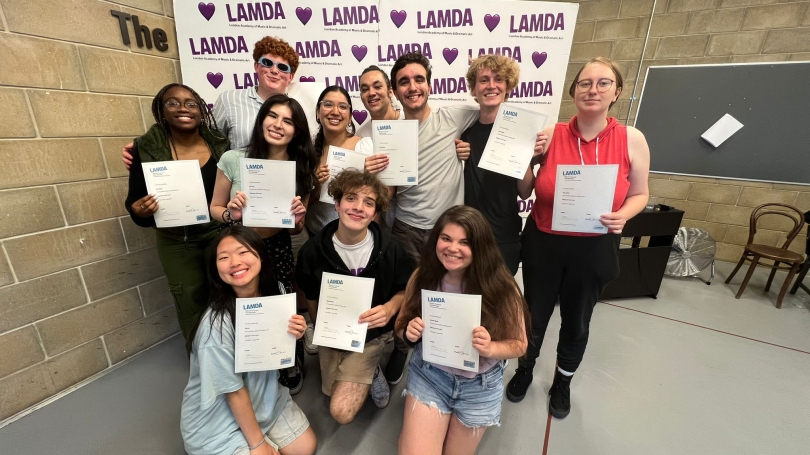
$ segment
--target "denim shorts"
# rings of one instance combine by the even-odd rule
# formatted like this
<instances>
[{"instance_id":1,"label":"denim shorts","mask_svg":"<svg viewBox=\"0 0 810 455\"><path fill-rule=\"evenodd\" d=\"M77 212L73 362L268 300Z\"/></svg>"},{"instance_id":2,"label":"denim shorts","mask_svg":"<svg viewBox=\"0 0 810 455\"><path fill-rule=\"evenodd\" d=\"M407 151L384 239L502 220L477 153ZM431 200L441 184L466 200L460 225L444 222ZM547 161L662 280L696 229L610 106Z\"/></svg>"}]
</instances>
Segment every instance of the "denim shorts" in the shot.
<instances>
[{"instance_id":1,"label":"denim shorts","mask_svg":"<svg viewBox=\"0 0 810 455\"><path fill-rule=\"evenodd\" d=\"M303 434L310 425L308 420L303 412L291 398L288 394L283 409L273 425L265 435L265 442L277 450L283 448L290 444ZM250 451L248 447L242 447L234 451L232 455L250 455Z\"/></svg>"},{"instance_id":2,"label":"denim shorts","mask_svg":"<svg viewBox=\"0 0 810 455\"><path fill-rule=\"evenodd\" d=\"M413 350L410 361L407 387L403 394L411 395L420 402L432 408L437 408L440 413L445 414L455 413L460 422L468 428L475 428L500 425L501 406L503 395L503 376L505 368L505 361L500 361L487 372L478 374L473 378L467 378L449 373L433 366L422 358L422 343Z\"/></svg>"}]
</instances>

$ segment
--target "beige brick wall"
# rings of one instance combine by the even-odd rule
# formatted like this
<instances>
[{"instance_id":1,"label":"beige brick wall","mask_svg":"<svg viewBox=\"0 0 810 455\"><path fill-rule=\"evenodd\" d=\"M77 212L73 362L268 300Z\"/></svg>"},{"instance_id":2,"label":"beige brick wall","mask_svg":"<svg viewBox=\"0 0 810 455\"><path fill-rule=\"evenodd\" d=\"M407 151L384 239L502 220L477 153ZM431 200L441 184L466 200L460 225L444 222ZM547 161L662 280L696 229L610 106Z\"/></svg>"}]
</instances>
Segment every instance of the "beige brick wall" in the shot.
<instances>
[{"instance_id":1,"label":"beige brick wall","mask_svg":"<svg viewBox=\"0 0 810 455\"><path fill-rule=\"evenodd\" d=\"M666 65L750 62L810 61L810 1L778 0L658 0L653 14L653 0L566 0L580 3L580 10L566 80L565 91L582 63L597 55L609 56L620 64L624 78L624 92L610 113L624 123L628 118L630 100L639 66L642 70L636 95L640 96L647 65ZM803 211L810 210L810 186L774 184L769 183L658 174L650 174L650 194L659 197L660 201L686 211L683 225L706 229L718 243L717 257L721 260L735 262L739 260L748 236L749 217L754 207L766 202L778 202L793 205ZM783 220L761 219L756 242L772 245L783 245L789 226ZM576 112L570 97L565 93L559 117L559 121L567 121ZM804 253L806 237L802 232L791 245L790 250ZM642 48L651 16L652 22L648 46L642 63ZM634 124L636 102L628 124Z\"/></svg>"},{"instance_id":2,"label":"beige brick wall","mask_svg":"<svg viewBox=\"0 0 810 455\"><path fill-rule=\"evenodd\" d=\"M152 231L134 226L122 207L127 175L120 161L120 148L150 125L149 99L163 84L179 80L172 0L67 0L57 9L50 0L0 0L0 163L0 300L0 422L106 369L178 332L174 309L156 253ZM582 0L567 82L583 62L599 54L618 59L626 78L625 93L614 108L614 115L625 121L638 67L647 65L810 60L810 13L807 1L761 0L658 0L646 57L641 61L642 47L652 12L653 0ZM810 210L810 188L661 175L651 176L652 194L686 211L686 224L707 229L719 242L719 258L735 261L747 236L746 221L752 207L762 201L779 200ZM112 9L138 14L145 26L163 28L169 37L168 53L123 45ZM763 226L762 241L771 244L783 241L785 225L772 222ZM565 94L559 118L566 120L575 112L570 98ZM793 246L797 250L805 248L802 240Z\"/></svg>"},{"instance_id":3,"label":"beige brick wall","mask_svg":"<svg viewBox=\"0 0 810 455\"><path fill-rule=\"evenodd\" d=\"M0 0L0 125L0 254L0 422L78 383L179 332L173 303L155 249L154 231L135 226L122 206L127 190L127 174L120 160L120 148L152 123L148 105L162 85L180 80L171 0L68 0L55 9L49 0ZM138 15L143 25L163 28L169 37L169 52L149 51L123 45L117 22L110 9Z\"/></svg>"}]
</instances>

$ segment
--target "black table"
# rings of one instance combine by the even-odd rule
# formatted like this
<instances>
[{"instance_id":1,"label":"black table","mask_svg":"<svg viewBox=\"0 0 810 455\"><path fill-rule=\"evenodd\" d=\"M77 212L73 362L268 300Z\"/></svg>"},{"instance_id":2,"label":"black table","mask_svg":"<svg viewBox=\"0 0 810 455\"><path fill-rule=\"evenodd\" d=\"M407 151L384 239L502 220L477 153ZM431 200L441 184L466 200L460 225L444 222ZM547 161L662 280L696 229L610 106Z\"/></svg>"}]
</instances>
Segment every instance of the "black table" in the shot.
<instances>
[{"instance_id":1,"label":"black table","mask_svg":"<svg viewBox=\"0 0 810 455\"><path fill-rule=\"evenodd\" d=\"M674 238L677 234L684 214L682 210L672 209L665 211L643 211L627 222L621 236L633 238L632 248L620 248L618 252L620 271L619 277L608 285L601 295L599 299L613 299L630 297L647 296L656 298L659 291ZM641 247L641 237L650 236L649 242L646 247Z\"/></svg>"}]
</instances>

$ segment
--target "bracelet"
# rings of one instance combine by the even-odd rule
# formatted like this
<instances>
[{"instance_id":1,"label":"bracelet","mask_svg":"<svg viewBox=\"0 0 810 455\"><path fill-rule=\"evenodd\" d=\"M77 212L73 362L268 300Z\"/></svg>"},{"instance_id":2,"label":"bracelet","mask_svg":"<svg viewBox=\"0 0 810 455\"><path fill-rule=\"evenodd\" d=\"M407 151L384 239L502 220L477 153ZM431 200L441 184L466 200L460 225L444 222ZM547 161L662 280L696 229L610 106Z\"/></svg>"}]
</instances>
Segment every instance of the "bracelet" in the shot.
<instances>
[{"instance_id":1,"label":"bracelet","mask_svg":"<svg viewBox=\"0 0 810 455\"><path fill-rule=\"evenodd\" d=\"M259 447L266 442L266 441L263 435L262 438L260 442L254 446L252 446L248 445L249 451L252 451Z\"/></svg>"},{"instance_id":2,"label":"bracelet","mask_svg":"<svg viewBox=\"0 0 810 455\"><path fill-rule=\"evenodd\" d=\"M231 223L232 221L231 215L229 209L227 209L222 213L223 221L226 223Z\"/></svg>"}]
</instances>

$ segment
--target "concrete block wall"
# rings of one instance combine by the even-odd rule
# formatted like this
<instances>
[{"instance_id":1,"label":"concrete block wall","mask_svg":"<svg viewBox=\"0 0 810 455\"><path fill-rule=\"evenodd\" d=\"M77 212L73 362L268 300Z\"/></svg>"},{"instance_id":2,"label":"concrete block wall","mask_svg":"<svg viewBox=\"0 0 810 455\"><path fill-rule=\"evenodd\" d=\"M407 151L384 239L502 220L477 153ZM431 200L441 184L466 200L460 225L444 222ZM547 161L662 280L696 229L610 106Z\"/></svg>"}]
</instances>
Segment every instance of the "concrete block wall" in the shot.
<instances>
[{"instance_id":1,"label":"concrete block wall","mask_svg":"<svg viewBox=\"0 0 810 455\"><path fill-rule=\"evenodd\" d=\"M45 0L0 0L0 117L0 246L0 422L74 385L179 332L173 302L156 253L154 231L135 226L123 208L128 175L120 160L120 147L145 131L152 122L149 108L153 96L165 84L179 81L179 66L171 0L70 0L59 3ZM137 47L131 22L128 26L133 45L124 45L118 23L109 10L138 14L141 24L167 31L170 49L166 52Z\"/></svg>"},{"instance_id":2,"label":"concrete block wall","mask_svg":"<svg viewBox=\"0 0 810 455\"><path fill-rule=\"evenodd\" d=\"M647 66L662 65L802 61L810 61L810 1L780 0L657 0L653 14L654 0L569 0L581 4L574 37L559 121L567 121L577 112L567 90L581 64L598 55L607 56L617 61L623 73L625 90L610 112L623 123L633 125L637 102L630 113L630 101L639 67L641 71L636 97L640 96ZM777 184L661 174L650 174L650 194L659 197L659 201L686 211L683 225L706 229L718 243L717 258L732 262L738 261L747 240L750 214L754 207L766 202L778 202L793 205L803 211L810 210L810 186ZM762 221L755 242L782 246L790 225L766 218ZM794 251L804 253L807 236L802 232L789 248ZM642 50L651 16L650 38L642 62Z\"/></svg>"},{"instance_id":3,"label":"concrete block wall","mask_svg":"<svg viewBox=\"0 0 810 455\"><path fill-rule=\"evenodd\" d=\"M151 125L150 101L161 86L180 79L172 0L64 0L0 0L0 137L0 285L0 422L108 368L178 332L175 313L155 248L153 231L134 226L123 209L127 173L120 162L120 148ZM601 54L619 61L625 76L625 91L612 114L625 122L637 70L648 65L810 60L810 1L760 0L659 0L653 16L653 0L582 0L568 72L567 83L584 61ZM736 261L746 238L746 218L758 201L779 200L810 210L810 187L660 175L651 175L651 194L687 211L685 224L706 228L720 243L719 258ZM110 9L138 15L142 24L163 29L170 38L167 53L123 44L117 22ZM784 225L766 225L762 241L773 245L784 237ZM575 112L570 98L565 94L559 118L566 121ZM643 62L640 53L652 14L652 36ZM804 250L802 240L793 249Z\"/></svg>"}]
</instances>

